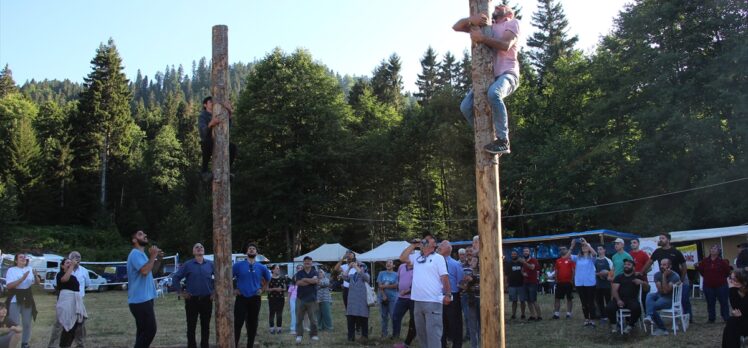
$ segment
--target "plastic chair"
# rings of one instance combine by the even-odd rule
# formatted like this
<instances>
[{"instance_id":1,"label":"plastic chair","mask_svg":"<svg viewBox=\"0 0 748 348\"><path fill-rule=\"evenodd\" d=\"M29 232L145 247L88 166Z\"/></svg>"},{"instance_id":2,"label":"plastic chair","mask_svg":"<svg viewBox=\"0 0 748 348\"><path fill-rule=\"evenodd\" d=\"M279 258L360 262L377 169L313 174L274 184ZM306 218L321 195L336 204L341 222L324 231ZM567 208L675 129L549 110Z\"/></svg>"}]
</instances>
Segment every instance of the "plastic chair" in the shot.
<instances>
[{"instance_id":1,"label":"plastic chair","mask_svg":"<svg viewBox=\"0 0 748 348\"><path fill-rule=\"evenodd\" d=\"M703 276L700 276L700 280L699 284L693 284L691 297L695 299L697 298L700 299L703 297L703 280L704 282ZM696 296L696 292L698 288L698 297Z\"/></svg>"},{"instance_id":2,"label":"plastic chair","mask_svg":"<svg viewBox=\"0 0 748 348\"><path fill-rule=\"evenodd\" d=\"M623 334L625 325L625 319L631 317L631 310L624 308L619 308L617 314L617 319L620 333ZM646 333L646 327L643 322L642 316L644 315L644 310L643 305L641 301L643 288L644 287L640 286L638 297L638 302L640 309L641 314L638 321L642 330Z\"/></svg>"},{"instance_id":3,"label":"plastic chair","mask_svg":"<svg viewBox=\"0 0 748 348\"><path fill-rule=\"evenodd\" d=\"M682 301L682 297L683 283L678 284L673 286L672 299L671 309L664 309L660 310L660 316L664 318L670 318L672 322L673 335L677 335L677 331L678 329L676 319L680 319L683 332L686 332L688 325L689 319L683 312ZM654 324L652 322L651 327L652 333L654 330Z\"/></svg>"}]
</instances>

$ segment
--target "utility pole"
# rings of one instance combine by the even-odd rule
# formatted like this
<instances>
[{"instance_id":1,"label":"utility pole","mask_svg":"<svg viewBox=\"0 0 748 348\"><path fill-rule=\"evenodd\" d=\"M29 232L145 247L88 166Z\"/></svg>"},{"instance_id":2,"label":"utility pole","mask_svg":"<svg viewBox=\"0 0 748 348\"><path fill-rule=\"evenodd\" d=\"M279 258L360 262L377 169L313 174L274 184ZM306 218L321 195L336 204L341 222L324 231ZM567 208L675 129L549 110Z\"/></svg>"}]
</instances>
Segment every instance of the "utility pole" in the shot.
<instances>
[{"instance_id":1,"label":"utility pole","mask_svg":"<svg viewBox=\"0 0 748 348\"><path fill-rule=\"evenodd\" d=\"M491 109L487 96L488 87L493 83L493 50L486 45L472 43L472 77L474 96L474 117L478 229L480 241L479 255L480 259L480 290L481 343L483 347L504 348L506 344L504 319L503 264L502 250L500 193L499 188L499 157L483 150L484 146L494 140L494 132ZM483 14L490 18L490 0L469 0L471 15ZM485 35L491 35L491 26L486 26L481 29Z\"/></svg>"},{"instance_id":2,"label":"utility pole","mask_svg":"<svg viewBox=\"0 0 748 348\"><path fill-rule=\"evenodd\" d=\"M212 199L215 285L216 306L215 321L217 346L224 348L235 348L234 338L232 268L230 179L229 146L229 117L223 105L228 104L228 28L224 25L217 25L212 27L212 54L211 91L214 104L213 109L213 116L219 118L221 122L213 128L213 136L212 173L213 177L212 186L213 201Z\"/></svg>"}]
</instances>

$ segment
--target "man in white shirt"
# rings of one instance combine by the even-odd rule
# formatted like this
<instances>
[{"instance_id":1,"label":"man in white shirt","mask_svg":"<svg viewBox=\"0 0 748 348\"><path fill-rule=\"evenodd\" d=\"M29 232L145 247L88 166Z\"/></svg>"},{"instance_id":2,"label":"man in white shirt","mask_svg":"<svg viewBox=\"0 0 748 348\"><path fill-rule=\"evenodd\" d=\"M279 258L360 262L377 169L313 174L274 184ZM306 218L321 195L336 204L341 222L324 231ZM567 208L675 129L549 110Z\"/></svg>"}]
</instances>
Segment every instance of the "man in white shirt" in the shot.
<instances>
[{"instance_id":1,"label":"man in white shirt","mask_svg":"<svg viewBox=\"0 0 748 348\"><path fill-rule=\"evenodd\" d=\"M68 256L69 259L75 261L76 268L74 270L72 274L77 279L80 286L80 295L82 299L85 295L85 290L91 283L91 282L88 270L84 267L80 265L81 259L81 254L77 251L72 251ZM62 330L62 325L56 320L51 332L51 336L48 344L48 348L58 348ZM72 347L85 347L85 339L86 335L85 320L78 325L75 334L75 339Z\"/></svg>"},{"instance_id":2,"label":"man in white shirt","mask_svg":"<svg viewBox=\"0 0 748 348\"><path fill-rule=\"evenodd\" d=\"M436 241L432 235L426 235L423 240L414 240L409 247L402 252L400 258L401 263L410 262L414 265L411 298L414 302L414 307L416 330L419 341L419 346L427 348L440 348L443 331L442 307L451 303L452 298L446 262L443 256L435 252L436 246ZM421 247L421 254L412 253L417 247Z\"/></svg>"}]
</instances>

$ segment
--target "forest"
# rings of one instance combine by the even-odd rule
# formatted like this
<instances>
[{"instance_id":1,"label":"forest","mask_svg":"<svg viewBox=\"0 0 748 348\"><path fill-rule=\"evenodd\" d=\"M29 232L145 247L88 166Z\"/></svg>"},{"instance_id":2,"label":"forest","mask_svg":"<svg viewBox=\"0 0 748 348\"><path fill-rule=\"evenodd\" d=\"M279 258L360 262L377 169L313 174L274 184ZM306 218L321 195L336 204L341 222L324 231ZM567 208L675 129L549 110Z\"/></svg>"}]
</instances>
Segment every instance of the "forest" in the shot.
<instances>
[{"instance_id":1,"label":"forest","mask_svg":"<svg viewBox=\"0 0 748 348\"><path fill-rule=\"evenodd\" d=\"M534 26L521 53L520 89L507 99L513 153L501 157L500 168L503 235L516 237L607 228L646 236L666 231L748 224L748 1L638 0L626 7L592 53L575 48L577 38L568 34L568 22L558 0L538 0L538 12L517 14ZM353 76L331 70L306 50L268 52L261 60L230 64L230 93L234 111L230 137L239 148L232 184L232 233L234 250L250 240L262 245L262 253L272 259L286 259L326 242L338 242L362 252L385 241L412 238L427 232L452 240L465 240L477 233L473 134L459 111L459 104L471 85L470 52L437 52L430 48L423 55L415 92L404 91L398 52L382 59L369 76ZM91 70L82 83L54 80L16 82L8 65L0 72L0 226L3 249L54 246L55 240L39 241L18 231L73 226L86 233L116 236L114 243L126 246L129 233L143 228L162 249L188 253L194 241L212 244L211 186L200 175L200 142L196 124L203 97L210 94L211 62L203 56L188 68L170 65L151 77L139 73L130 80L122 71L127 59L119 54L114 38L92 50Z\"/></svg>"}]
</instances>

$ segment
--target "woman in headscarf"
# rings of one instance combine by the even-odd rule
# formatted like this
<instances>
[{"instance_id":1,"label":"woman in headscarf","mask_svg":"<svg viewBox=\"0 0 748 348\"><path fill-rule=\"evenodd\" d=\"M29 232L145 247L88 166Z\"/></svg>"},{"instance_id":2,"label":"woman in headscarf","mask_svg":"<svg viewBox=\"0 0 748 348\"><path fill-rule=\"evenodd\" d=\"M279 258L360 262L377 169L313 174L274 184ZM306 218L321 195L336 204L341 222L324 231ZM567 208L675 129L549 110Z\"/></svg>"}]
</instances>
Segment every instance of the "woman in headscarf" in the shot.
<instances>
[{"instance_id":1,"label":"woman in headscarf","mask_svg":"<svg viewBox=\"0 0 748 348\"><path fill-rule=\"evenodd\" d=\"M329 278L325 272L320 268L318 271L318 277L319 281L317 285L317 300L319 309L317 318L318 322L318 327L320 331L332 331L333 327L331 313L331 304L332 300L331 293L331 283Z\"/></svg>"},{"instance_id":2,"label":"woman in headscarf","mask_svg":"<svg viewBox=\"0 0 748 348\"><path fill-rule=\"evenodd\" d=\"M351 275L344 274L343 276L350 284L348 298L348 305L346 310L347 320L348 341L355 341L355 335L356 327L361 328L361 334L364 339L368 338L368 323L369 309L367 299L367 284L370 280L370 276L365 271L365 264L354 262L350 262L350 267L357 271Z\"/></svg>"}]
</instances>

